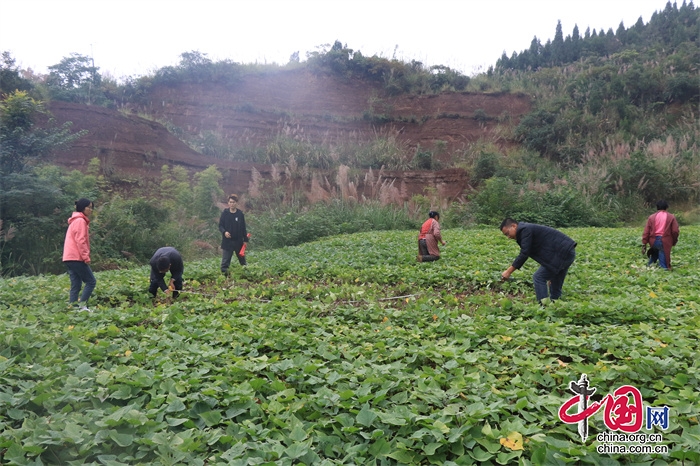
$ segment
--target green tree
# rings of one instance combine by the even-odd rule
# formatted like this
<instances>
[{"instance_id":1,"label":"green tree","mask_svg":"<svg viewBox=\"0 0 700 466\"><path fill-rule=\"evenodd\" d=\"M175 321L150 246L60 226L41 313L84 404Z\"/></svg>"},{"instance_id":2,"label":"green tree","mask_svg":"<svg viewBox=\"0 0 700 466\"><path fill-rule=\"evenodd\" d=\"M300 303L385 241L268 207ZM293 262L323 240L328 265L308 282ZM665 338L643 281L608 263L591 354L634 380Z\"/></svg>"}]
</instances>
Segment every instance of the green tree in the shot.
<instances>
[{"instance_id":1,"label":"green tree","mask_svg":"<svg viewBox=\"0 0 700 466\"><path fill-rule=\"evenodd\" d=\"M581 55L582 45L582 40L580 36L579 28L576 23L572 32L571 49L571 55L570 57L571 61L578 61Z\"/></svg>"},{"instance_id":2,"label":"green tree","mask_svg":"<svg viewBox=\"0 0 700 466\"><path fill-rule=\"evenodd\" d=\"M528 50L529 60L529 66L534 70L540 67L541 63L541 58L543 46L542 46L540 41L535 35Z\"/></svg>"},{"instance_id":3,"label":"green tree","mask_svg":"<svg viewBox=\"0 0 700 466\"><path fill-rule=\"evenodd\" d=\"M471 197L471 208L474 218L478 224L489 225L496 225L504 218L512 215L517 211L517 207L520 187L513 183L513 181L507 178L492 177L486 180L483 188L478 193Z\"/></svg>"},{"instance_id":4,"label":"green tree","mask_svg":"<svg viewBox=\"0 0 700 466\"><path fill-rule=\"evenodd\" d=\"M563 63L565 59L564 42L563 33L562 28L561 21L558 21L556 28L554 37L551 48L552 52L552 60L553 64L557 65Z\"/></svg>"},{"instance_id":5,"label":"green tree","mask_svg":"<svg viewBox=\"0 0 700 466\"><path fill-rule=\"evenodd\" d=\"M64 57L59 64L49 66L50 72L47 81L47 86L52 97L58 100L63 100L90 104L95 102L99 102L105 98L101 89L101 76L98 72L99 68L94 66L94 61L89 57L75 53L68 57Z\"/></svg>"},{"instance_id":6,"label":"green tree","mask_svg":"<svg viewBox=\"0 0 700 466\"><path fill-rule=\"evenodd\" d=\"M556 151L557 144L563 141L565 136L557 124L559 112L540 108L524 116L515 131L516 135L525 146L527 148L536 151L545 156L552 156Z\"/></svg>"},{"instance_id":7,"label":"green tree","mask_svg":"<svg viewBox=\"0 0 700 466\"><path fill-rule=\"evenodd\" d=\"M83 136L87 132L70 133L71 122L67 122L59 127L54 126L49 113L45 110L44 103L31 97L24 91L14 91L4 100L0 102L0 175L5 175L16 172L22 171L29 160L35 160L48 154L53 150L65 147L77 138ZM48 124L40 126L36 123L39 117L49 118Z\"/></svg>"},{"instance_id":8,"label":"green tree","mask_svg":"<svg viewBox=\"0 0 700 466\"><path fill-rule=\"evenodd\" d=\"M74 201L82 197L94 199L97 191L95 177L83 174L76 170L66 173L56 166L43 166L21 172L15 172L3 177L3 188L0 192L0 213L2 224L14 232L14 237L2 244L0 262L3 266L0 275L13 275L51 273L59 273L64 271L61 261L63 240L67 225L66 220L70 216L74 206Z\"/></svg>"},{"instance_id":9,"label":"green tree","mask_svg":"<svg viewBox=\"0 0 700 466\"><path fill-rule=\"evenodd\" d=\"M15 64L15 59L13 59L8 51L4 51L1 56L0 67L0 93L4 94L8 94L14 91L27 91L31 90L32 86L31 82L20 75L20 70Z\"/></svg>"},{"instance_id":10,"label":"green tree","mask_svg":"<svg viewBox=\"0 0 700 466\"><path fill-rule=\"evenodd\" d=\"M191 51L180 54L180 61L179 66L184 69L189 70L206 67L212 64L212 60L208 58L206 53L202 53L198 51Z\"/></svg>"},{"instance_id":11,"label":"green tree","mask_svg":"<svg viewBox=\"0 0 700 466\"><path fill-rule=\"evenodd\" d=\"M116 260L126 258L142 263L146 263L156 249L165 245L173 246L181 250L185 243L179 241L176 229L170 222L170 211L166 208L142 198L125 199L117 195L100 207L99 213L91 227L91 235L95 238L92 242L92 247L97 257L103 260Z\"/></svg>"},{"instance_id":12,"label":"green tree","mask_svg":"<svg viewBox=\"0 0 700 466\"><path fill-rule=\"evenodd\" d=\"M194 210L193 214L198 218L205 220L218 216L219 210L216 202L223 197L224 193L219 184L223 177L214 164L201 172L195 174L195 183L193 191L194 199L192 206Z\"/></svg>"},{"instance_id":13,"label":"green tree","mask_svg":"<svg viewBox=\"0 0 700 466\"><path fill-rule=\"evenodd\" d=\"M63 190L51 180L27 168L55 149L65 146L85 133L70 133L70 122L56 128L50 120L42 126L36 124L40 117L45 119L50 116L45 110L43 103L30 97L26 91L15 91L0 102L0 219L6 232L11 230L15 233L11 241L6 237L3 244L0 261L3 267L0 274L41 273L54 270L57 257L57 244L61 244L61 237L65 219L61 221L72 201L67 200ZM74 187L85 186L75 182Z\"/></svg>"},{"instance_id":14,"label":"green tree","mask_svg":"<svg viewBox=\"0 0 700 466\"><path fill-rule=\"evenodd\" d=\"M14 237L4 243L0 260L4 269L0 270L0 275L12 275L35 274L60 271L60 251L69 208L67 199L59 188L32 173L12 173L3 177L0 193L0 220L5 228L14 231Z\"/></svg>"},{"instance_id":15,"label":"green tree","mask_svg":"<svg viewBox=\"0 0 700 466\"><path fill-rule=\"evenodd\" d=\"M170 208L175 208L182 205L189 205L193 202L187 170L180 166L176 166L171 169L168 165L163 165L161 169L161 173L160 192L163 204Z\"/></svg>"}]
</instances>

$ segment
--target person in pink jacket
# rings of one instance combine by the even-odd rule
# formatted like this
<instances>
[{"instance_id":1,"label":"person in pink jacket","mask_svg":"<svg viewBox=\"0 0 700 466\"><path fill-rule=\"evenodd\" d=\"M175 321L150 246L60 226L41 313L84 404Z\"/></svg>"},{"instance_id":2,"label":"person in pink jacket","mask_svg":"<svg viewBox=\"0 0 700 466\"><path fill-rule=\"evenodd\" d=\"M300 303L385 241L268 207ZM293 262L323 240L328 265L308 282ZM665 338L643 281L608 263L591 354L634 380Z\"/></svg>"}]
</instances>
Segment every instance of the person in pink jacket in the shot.
<instances>
[{"instance_id":1,"label":"person in pink jacket","mask_svg":"<svg viewBox=\"0 0 700 466\"><path fill-rule=\"evenodd\" d=\"M438 243L439 241L443 246L447 243L442 239L439 222L439 213L435 211L430 211L428 215L429 217L423 224L420 230L418 238L418 245L419 253L417 257L417 262L422 262L435 261L441 258Z\"/></svg>"},{"instance_id":2,"label":"person in pink jacket","mask_svg":"<svg viewBox=\"0 0 700 466\"><path fill-rule=\"evenodd\" d=\"M657 212L649 216L643 232L642 240L643 246L642 251L643 255L647 253L647 244L651 247L648 264L651 265L658 260L660 266L665 269L671 270L671 248L677 244L679 236L679 226L677 220L673 214L667 212L668 204L664 199L657 202Z\"/></svg>"},{"instance_id":3,"label":"person in pink jacket","mask_svg":"<svg viewBox=\"0 0 700 466\"><path fill-rule=\"evenodd\" d=\"M96 279L89 265L91 261L90 256L89 219L94 207L93 202L86 198L82 198L75 202L76 210L68 220L68 227L65 239L62 259L68 271L71 284L69 299L70 304L77 303L80 310L91 312L86 305L96 285ZM81 296L80 292L83 282L85 286ZM78 300L80 294L80 302Z\"/></svg>"}]
</instances>

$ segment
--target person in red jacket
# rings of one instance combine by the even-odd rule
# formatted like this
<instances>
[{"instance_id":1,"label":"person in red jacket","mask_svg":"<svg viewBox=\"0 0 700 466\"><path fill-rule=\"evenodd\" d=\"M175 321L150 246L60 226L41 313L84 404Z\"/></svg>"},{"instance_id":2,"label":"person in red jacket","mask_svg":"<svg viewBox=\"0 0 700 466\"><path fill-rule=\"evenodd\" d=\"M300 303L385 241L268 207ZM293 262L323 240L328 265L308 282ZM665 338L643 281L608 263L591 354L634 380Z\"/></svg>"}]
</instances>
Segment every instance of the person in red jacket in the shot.
<instances>
[{"instance_id":1,"label":"person in red jacket","mask_svg":"<svg viewBox=\"0 0 700 466\"><path fill-rule=\"evenodd\" d=\"M674 215L667 212L668 204L664 199L657 202L657 212L649 216L643 232L642 240L643 246L642 250L643 254L647 254L647 244L651 246L652 250L650 255L648 265L655 263L658 260L660 266L665 269L671 270L671 248L677 244L679 233L679 226L677 220Z\"/></svg>"},{"instance_id":2,"label":"person in red jacket","mask_svg":"<svg viewBox=\"0 0 700 466\"><path fill-rule=\"evenodd\" d=\"M441 258L438 243L439 241L443 246L447 243L442 239L439 222L439 213L435 211L430 211L428 215L430 217L423 224L420 230L418 238L418 245L419 253L417 257L417 262L422 262L435 261Z\"/></svg>"},{"instance_id":3,"label":"person in red jacket","mask_svg":"<svg viewBox=\"0 0 700 466\"><path fill-rule=\"evenodd\" d=\"M69 304L78 302L79 310L92 312L86 305L96 285L96 279L89 265L91 261L90 257L89 218L92 213L94 206L93 202L86 198L82 198L75 202L76 210L68 220L68 227L65 238L62 260L66 267L70 278L71 286L69 296ZM83 282L85 286L81 296L80 292Z\"/></svg>"}]
</instances>

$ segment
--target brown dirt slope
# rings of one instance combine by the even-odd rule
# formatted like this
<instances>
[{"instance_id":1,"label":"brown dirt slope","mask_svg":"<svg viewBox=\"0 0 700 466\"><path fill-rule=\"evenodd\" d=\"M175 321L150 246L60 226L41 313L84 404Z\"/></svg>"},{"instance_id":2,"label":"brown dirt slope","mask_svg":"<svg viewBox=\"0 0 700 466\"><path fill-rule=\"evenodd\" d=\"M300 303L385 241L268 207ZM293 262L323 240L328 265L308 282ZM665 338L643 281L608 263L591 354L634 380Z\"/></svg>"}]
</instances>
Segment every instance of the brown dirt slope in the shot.
<instances>
[{"instance_id":1,"label":"brown dirt slope","mask_svg":"<svg viewBox=\"0 0 700 466\"><path fill-rule=\"evenodd\" d=\"M516 121L531 109L528 97L506 94L447 93L438 95L415 95L383 96L381 88L361 82L316 74L300 69L244 77L237 83L231 86L186 84L174 87L160 86L152 88L143 105L130 107L132 113L55 101L49 107L59 123L72 120L74 130L87 129L88 135L76 142L70 150L54 155L54 163L73 168L84 168L92 157L100 157L104 171L121 175L158 178L162 164L183 165L194 173L215 163L224 175L223 188L228 192L245 193L254 167L265 177L270 177L271 167L223 160L199 154L170 133L159 123L140 117L136 114L147 114L160 121L167 121L193 135L206 131L214 131L233 143L248 147L262 147L285 132L314 143L341 143L345 140L369 140L382 132L389 132L408 148L432 148L437 141L444 141L448 151L458 150L481 137L493 138L497 119L510 118ZM385 180L393 180L403 197L409 197L429 186L437 188L442 195L454 199L468 187L468 179L463 170L452 169L439 172L381 173ZM355 181L361 193L367 193L370 188L358 177Z\"/></svg>"}]
</instances>

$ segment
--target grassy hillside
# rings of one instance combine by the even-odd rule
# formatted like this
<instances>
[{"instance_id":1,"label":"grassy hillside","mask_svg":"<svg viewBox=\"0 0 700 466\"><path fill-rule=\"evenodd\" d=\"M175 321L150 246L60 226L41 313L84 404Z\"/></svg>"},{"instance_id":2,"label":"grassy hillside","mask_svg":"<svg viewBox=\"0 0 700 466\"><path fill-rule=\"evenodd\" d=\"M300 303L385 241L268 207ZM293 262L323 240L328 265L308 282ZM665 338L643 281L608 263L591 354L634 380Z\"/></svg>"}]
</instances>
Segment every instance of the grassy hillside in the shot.
<instances>
[{"instance_id":1,"label":"grassy hillside","mask_svg":"<svg viewBox=\"0 0 700 466\"><path fill-rule=\"evenodd\" d=\"M7 276L62 271L59 258L66 218L80 196L95 200L96 269L146 262L157 244L169 243L204 256L217 247L216 219L224 193L237 192L253 229L262 224L268 237L252 232L267 247L290 245L326 234L350 232L333 224L292 239L286 232L307 221L309 212L332 219L335 207L326 208L328 199L359 206L350 222L365 230L385 228L359 211L380 204L403 224L420 220L429 209L439 209L450 226L496 225L505 217L558 227L612 227L642 223L657 201L665 198L683 225L699 222L700 206L700 128L697 116L700 93L698 24L700 12L692 2L669 3L645 24L641 20L613 31L574 31L566 35L559 23L554 40L542 45L536 37L528 50L502 57L494 68L470 78L446 67L367 56L339 41L284 66L241 64L230 60L214 61L202 52L183 52L179 63L121 83L102 77L91 58L74 54L52 67L49 75L28 80L9 53L3 53L0 66L0 134L5 163L0 169L0 274ZM62 101L63 125L46 115L46 100ZM72 172L43 164L53 150L66 167L79 167ZM94 139L73 140L83 133L70 131L72 119Z\"/></svg>"},{"instance_id":2,"label":"grassy hillside","mask_svg":"<svg viewBox=\"0 0 700 466\"><path fill-rule=\"evenodd\" d=\"M67 311L68 276L19 277L0 280L0 450L2 464L325 464L699 464L700 376L697 360L700 322L700 226L684 227L673 257L675 268L671 273L645 267L637 229L566 229L580 245L561 301L542 307L536 304L529 280L536 266L531 261L506 284L497 279L517 253L517 245L493 229L448 229L441 262L416 264L415 231L371 233L341 236L272 251L249 251L249 266L224 280L215 259L185 264L185 293L176 301L147 299L148 269L98 272L93 314ZM662 434L647 446L668 446L668 454L600 454L597 436L607 431L603 408L589 419L589 440L583 445L575 426L562 423L556 413L572 395L567 386L585 373L596 390L595 402L627 383L640 390L644 406L670 407L668 429L642 427L640 433Z\"/></svg>"}]
</instances>

